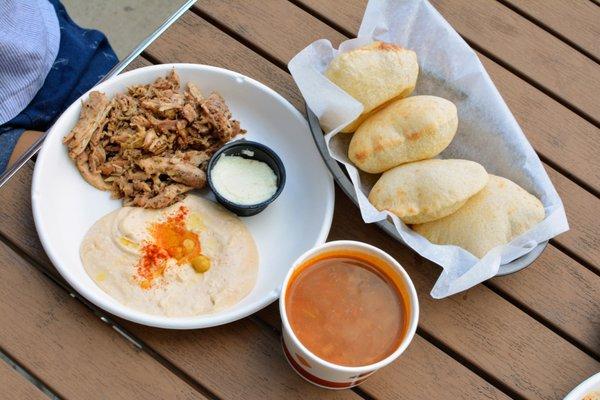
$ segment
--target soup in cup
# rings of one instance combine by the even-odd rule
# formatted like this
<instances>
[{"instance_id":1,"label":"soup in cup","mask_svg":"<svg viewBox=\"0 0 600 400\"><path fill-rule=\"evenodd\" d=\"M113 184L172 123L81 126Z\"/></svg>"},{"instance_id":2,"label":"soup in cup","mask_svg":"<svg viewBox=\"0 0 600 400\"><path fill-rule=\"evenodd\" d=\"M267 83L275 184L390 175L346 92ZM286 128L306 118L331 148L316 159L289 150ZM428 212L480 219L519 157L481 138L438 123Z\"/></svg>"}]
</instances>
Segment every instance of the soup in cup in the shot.
<instances>
[{"instance_id":1,"label":"soup in cup","mask_svg":"<svg viewBox=\"0 0 600 400\"><path fill-rule=\"evenodd\" d=\"M283 327L283 347L286 358L296 372L311 383L330 389L350 388L359 384L377 370L393 361L404 352L414 336L417 326L419 310L416 291L410 277L398 262L385 252L368 244L352 241L333 241L309 250L296 261L284 280L280 301L280 310Z\"/></svg>"}]
</instances>

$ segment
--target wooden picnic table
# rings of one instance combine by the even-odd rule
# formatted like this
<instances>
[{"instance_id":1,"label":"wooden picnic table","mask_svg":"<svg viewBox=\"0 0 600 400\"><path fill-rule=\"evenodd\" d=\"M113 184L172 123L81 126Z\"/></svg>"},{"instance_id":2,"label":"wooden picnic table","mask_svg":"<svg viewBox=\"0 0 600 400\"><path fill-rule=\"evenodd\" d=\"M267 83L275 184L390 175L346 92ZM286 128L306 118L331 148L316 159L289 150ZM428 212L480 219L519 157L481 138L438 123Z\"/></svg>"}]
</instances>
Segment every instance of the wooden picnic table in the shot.
<instances>
[{"instance_id":1,"label":"wooden picnic table","mask_svg":"<svg viewBox=\"0 0 600 400\"><path fill-rule=\"evenodd\" d=\"M304 382L285 362L280 345L280 322L276 303L248 318L216 328L190 331L170 331L145 327L113 317L85 301L66 285L48 260L38 240L31 214L30 192L33 161L26 165L0 191L0 352L47 392L68 399L146 398L339 399L560 399L584 379L600 370L600 90L600 4L595 0L432 0L436 8L473 47L542 160L565 205L572 230L553 239L538 260L521 272L492 280L445 300L433 300L428 293L441 269L389 237L373 225L364 225L358 210L340 190L336 191L335 216L328 240L349 239L368 242L392 254L409 272L419 293L421 313L417 335L405 355L354 390L326 391ZM186 62L214 65L238 71L269 85L304 113L304 102L285 66L307 44L324 37L336 45L357 33L367 0L200 0L136 59L130 68L159 63ZM0 359L0 398L44 398L40 390Z\"/></svg>"}]
</instances>

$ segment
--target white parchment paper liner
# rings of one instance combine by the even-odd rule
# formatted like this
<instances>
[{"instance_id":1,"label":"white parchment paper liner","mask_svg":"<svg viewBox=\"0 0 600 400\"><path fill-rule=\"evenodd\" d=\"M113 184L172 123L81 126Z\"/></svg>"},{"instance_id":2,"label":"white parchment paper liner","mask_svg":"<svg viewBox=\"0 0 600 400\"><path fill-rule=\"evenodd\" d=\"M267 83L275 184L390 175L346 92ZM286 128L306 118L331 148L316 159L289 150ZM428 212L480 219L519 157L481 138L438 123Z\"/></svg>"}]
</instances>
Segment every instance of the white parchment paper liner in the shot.
<instances>
[{"instance_id":1,"label":"white parchment paper liner","mask_svg":"<svg viewBox=\"0 0 600 400\"><path fill-rule=\"evenodd\" d=\"M310 109L318 116L326 134L326 140L331 156L345 165L355 189L364 222L371 223L390 217L404 242L422 256L442 266L443 270L431 292L433 298L442 298L465 290L496 275L500 265L507 263L527 253L538 244L568 230L568 224L562 202L536 154L475 54L427 0L372 0L368 3L357 39L344 41L336 51L328 40L317 40L304 49L291 60L288 67ZM458 131L452 143L439 157L473 160L483 165L489 173L508 178L539 198L545 206L546 218L532 229L503 246L497 246L479 260L461 247L447 245L435 245L411 230L398 218L389 212L379 212L368 201L367 196L377 177L358 171L347 158L347 150L351 135L337 132L362 113L362 105L328 80L323 74L330 61L338 54L369 43L375 40L394 43L416 51L420 68L417 86L413 95L422 94L436 95L453 101L458 109L459 122Z\"/></svg>"}]
</instances>

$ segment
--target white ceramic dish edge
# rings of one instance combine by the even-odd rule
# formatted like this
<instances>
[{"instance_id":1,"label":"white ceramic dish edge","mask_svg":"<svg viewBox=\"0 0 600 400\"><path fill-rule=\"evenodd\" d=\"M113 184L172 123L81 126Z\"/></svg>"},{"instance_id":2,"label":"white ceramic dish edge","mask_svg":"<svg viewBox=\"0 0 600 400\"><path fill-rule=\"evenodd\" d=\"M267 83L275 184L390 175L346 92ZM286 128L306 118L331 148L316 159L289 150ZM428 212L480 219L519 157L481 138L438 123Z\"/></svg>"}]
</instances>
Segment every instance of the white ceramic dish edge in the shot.
<instances>
[{"instance_id":1,"label":"white ceramic dish edge","mask_svg":"<svg viewBox=\"0 0 600 400\"><path fill-rule=\"evenodd\" d=\"M269 295L262 299L249 303L233 312L219 316L209 314L196 317L182 318L172 318L136 312L132 314L130 309L123 305L113 306L71 277L70 273L63 268L56 253L40 230L40 209L42 200L36 190L40 177L41 168L35 168L32 183L32 208L35 225L42 245L48 256L61 275L75 290L97 306L119 317L148 326L172 329L193 329L210 327L220 325L241 319L265 307L278 299L281 289L281 282L278 289L271 291ZM239 78L276 98L297 118L302 121L309 132L308 123L301 113L279 94L264 84L236 72L217 67L203 65L175 63L177 64L164 64L144 67L121 74L91 89L74 102L64 113L78 107L82 99L86 98L92 90L102 90L113 82L124 80L129 76L142 71L159 67L162 72L174 68L183 68L190 65L195 65L207 70L233 74ZM328 170L324 166L324 170L329 176L327 192L326 216L313 247L325 243L332 222L335 194L333 179ZM47 156L47 147L45 143L38 156L36 165L43 165ZM54 126L48 133L48 137L53 134L56 129Z\"/></svg>"},{"instance_id":2,"label":"white ceramic dish edge","mask_svg":"<svg viewBox=\"0 0 600 400\"><path fill-rule=\"evenodd\" d=\"M563 400L582 400L584 396L590 393L595 391L600 392L600 372L599 372L585 380L571 391Z\"/></svg>"}]
</instances>

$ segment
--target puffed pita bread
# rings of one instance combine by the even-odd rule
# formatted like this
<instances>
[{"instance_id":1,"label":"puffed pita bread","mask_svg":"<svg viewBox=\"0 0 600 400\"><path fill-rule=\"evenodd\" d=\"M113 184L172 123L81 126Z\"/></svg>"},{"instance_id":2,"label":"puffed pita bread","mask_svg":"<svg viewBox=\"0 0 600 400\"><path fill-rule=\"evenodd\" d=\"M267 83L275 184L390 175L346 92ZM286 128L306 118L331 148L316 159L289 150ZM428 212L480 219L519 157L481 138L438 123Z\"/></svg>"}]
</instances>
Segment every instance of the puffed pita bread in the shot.
<instances>
[{"instance_id":1,"label":"puffed pita bread","mask_svg":"<svg viewBox=\"0 0 600 400\"><path fill-rule=\"evenodd\" d=\"M363 104L364 110L360 117L341 131L344 132L353 132L364 119L382 105L394 99L402 98L411 94L416 84L418 73L417 57L415 52L395 45L382 42L375 42L370 44L339 55L332 60L325 73L326 77L350 95Z\"/></svg>"},{"instance_id":2,"label":"puffed pita bread","mask_svg":"<svg viewBox=\"0 0 600 400\"><path fill-rule=\"evenodd\" d=\"M488 175L484 167L474 161L455 159L444 160L432 159L404 164L383 173L369 194L369 201L379 210L387 210L395 214L407 224L419 224L439 219L451 214L460 208L467 200L485 187L488 181Z\"/></svg>"},{"instance_id":3,"label":"puffed pita bread","mask_svg":"<svg viewBox=\"0 0 600 400\"><path fill-rule=\"evenodd\" d=\"M404 163L432 158L444 150L450 143L456 134L458 123L457 109L453 103L443 98L432 96L414 96L395 101L369 118L358 127L351 140L348 152L349 159L361 170L371 173L380 173Z\"/></svg>"},{"instance_id":4,"label":"puffed pita bread","mask_svg":"<svg viewBox=\"0 0 600 400\"><path fill-rule=\"evenodd\" d=\"M488 251L497 246L505 244L525 232L544 219L545 215L544 208L540 200L523 189L515 183L505 178L491 175L485 188L471 198L459 209L454 213L444 218L430 222L412 226L415 231L435 244L450 244L459 246L470 252L478 258L482 258Z\"/></svg>"}]
</instances>

